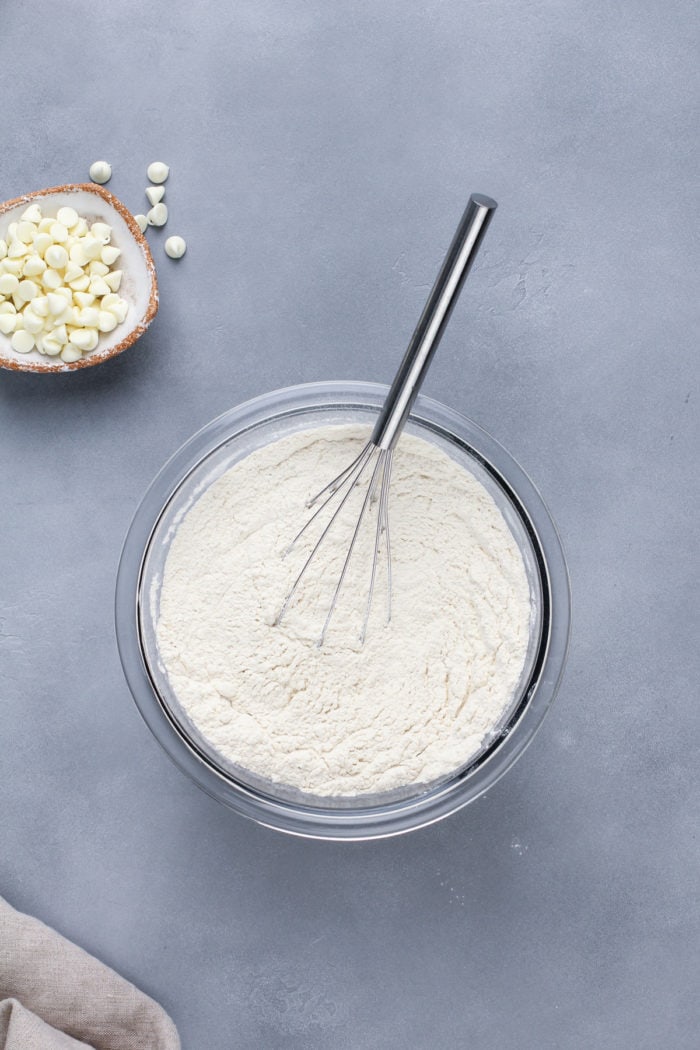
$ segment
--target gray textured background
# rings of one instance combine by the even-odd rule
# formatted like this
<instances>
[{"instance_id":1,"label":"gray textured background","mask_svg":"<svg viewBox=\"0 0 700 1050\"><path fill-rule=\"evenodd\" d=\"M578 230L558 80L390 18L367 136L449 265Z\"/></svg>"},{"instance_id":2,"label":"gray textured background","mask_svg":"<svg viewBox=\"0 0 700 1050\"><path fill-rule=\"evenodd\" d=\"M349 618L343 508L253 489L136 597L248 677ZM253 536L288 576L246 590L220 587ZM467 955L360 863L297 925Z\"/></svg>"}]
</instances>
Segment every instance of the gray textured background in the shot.
<instances>
[{"instance_id":1,"label":"gray textured background","mask_svg":"<svg viewBox=\"0 0 700 1050\"><path fill-rule=\"evenodd\" d=\"M104 157L115 167L110 188L136 211L144 209L145 165L155 158L171 163L166 231L150 232L161 284L161 312L142 342L113 363L68 376L0 375L2 775L0 892L97 954L164 1004L179 1025L185 1050L361 1050L610 1048L690 1050L698 1045L699 894L698 514L697 211L698 8L692 0L346 2L259 0L98 4L65 0L60 4L8 3L3 9L2 197L85 177L91 160ZM384 843L338 845L292 840L236 817L192 786L166 758L141 722L122 677L113 636L112 598L120 544L141 494L166 457L208 419L246 398L289 383L326 378L390 379L470 190L492 193L502 205L426 384L425 392L474 418L510 449L539 485L564 536L574 591L574 635L561 693L531 749L488 795L438 826ZM190 249L180 264L164 258L165 234L183 233Z\"/></svg>"}]
</instances>

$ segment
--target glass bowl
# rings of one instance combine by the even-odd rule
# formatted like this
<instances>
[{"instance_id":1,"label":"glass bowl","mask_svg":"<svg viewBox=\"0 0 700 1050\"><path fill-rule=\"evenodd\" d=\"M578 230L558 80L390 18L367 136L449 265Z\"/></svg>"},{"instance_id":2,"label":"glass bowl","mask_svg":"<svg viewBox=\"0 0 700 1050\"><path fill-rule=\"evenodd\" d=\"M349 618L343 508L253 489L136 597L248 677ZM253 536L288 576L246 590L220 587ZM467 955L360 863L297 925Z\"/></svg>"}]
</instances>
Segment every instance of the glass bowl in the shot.
<instances>
[{"instance_id":1,"label":"glass bowl","mask_svg":"<svg viewBox=\"0 0 700 1050\"><path fill-rule=\"evenodd\" d=\"M405 429L433 443L474 474L493 496L521 550L529 582L532 611L529 649L518 689L504 716L469 763L434 784L409 787L380 796L317 798L272 783L226 762L205 739L178 704L158 654L155 629L164 564L179 523L196 500L224 472L255 449L300 430L337 423L366 422L369 433L388 388L368 383L328 382L291 387L256 398L218 417L189 439L162 468L139 505L123 546L116 586L116 633L123 670L142 717L173 761L212 797L266 826L306 837L353 840L381 837L413 830L447 816L485 792L513 763L530 742L555 696L565 663L570 623L570 595L566 564L557 531L536 488L511 456L476 424L437 402L419 395Z\"/></svg>"}]
</instances>

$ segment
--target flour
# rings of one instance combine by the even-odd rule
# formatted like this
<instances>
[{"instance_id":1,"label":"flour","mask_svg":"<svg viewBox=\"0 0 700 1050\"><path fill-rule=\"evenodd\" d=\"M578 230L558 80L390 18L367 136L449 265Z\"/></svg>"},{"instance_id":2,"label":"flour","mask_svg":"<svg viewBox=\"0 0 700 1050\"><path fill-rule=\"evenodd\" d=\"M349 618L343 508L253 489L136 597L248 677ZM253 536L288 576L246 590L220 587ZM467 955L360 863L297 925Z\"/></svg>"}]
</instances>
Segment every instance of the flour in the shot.
<instances>
[{"instance_id":1,"label":"flour","mask_svg":"<svg viewBox=\"0 0 700 1050\"><path fill-rule=\"evenodd\" d=\"M328 426L286 437L249 455L211 484L180 524L166 559L157 627L159 654L180 705L208 742L226 760L265 779L323 797L379 793L410 785L427 785L465 765L475 756L512 701L524 667L530 632L530 592L521 552L492 497L476 478L429 442L405 433L395 451L389 510L392 563L392 619L386 626L385 562L380 558L374 601L364 647L358 642L369 582L374 522L362 534L323 647L316 645L358 510L356 505L333 529L281 625L273 623L315 537L308 538L283 559L282 553L307 518L306 501L355 456L368 437L364 427Z\"/></svg>"}]
</instances>

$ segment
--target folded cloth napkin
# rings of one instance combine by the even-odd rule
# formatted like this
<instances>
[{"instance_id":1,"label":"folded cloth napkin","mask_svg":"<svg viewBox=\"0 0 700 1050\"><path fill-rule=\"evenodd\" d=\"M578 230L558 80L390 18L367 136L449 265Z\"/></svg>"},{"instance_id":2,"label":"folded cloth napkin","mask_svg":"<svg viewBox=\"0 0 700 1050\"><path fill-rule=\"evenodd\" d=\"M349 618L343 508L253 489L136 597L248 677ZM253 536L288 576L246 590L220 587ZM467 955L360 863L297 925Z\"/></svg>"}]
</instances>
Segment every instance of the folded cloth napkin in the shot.
<instances>
[{"instance_id":1,"label":"folded cloth napkin","mask_svg":"<svg viewBox=\"0 0 700 1050\"><path fill-rule=\"evenodd\" d=\"M17 911L0 897L0 1050L158 1050L181 1050L178 1034L171 1020L159 1005L109 968L38 920Z\"/></svg>"}]
</instances>

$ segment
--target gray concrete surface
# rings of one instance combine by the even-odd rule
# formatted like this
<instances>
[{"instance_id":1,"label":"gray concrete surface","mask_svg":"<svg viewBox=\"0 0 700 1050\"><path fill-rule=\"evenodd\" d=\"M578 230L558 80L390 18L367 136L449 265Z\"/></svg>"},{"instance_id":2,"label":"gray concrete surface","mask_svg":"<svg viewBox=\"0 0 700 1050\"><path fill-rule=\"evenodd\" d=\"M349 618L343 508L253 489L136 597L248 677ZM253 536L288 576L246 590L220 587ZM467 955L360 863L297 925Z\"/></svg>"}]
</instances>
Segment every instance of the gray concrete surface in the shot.
<instances>
[{"instance_id":1,"label":"gray concrete surface","mask_svg":"<svg viewBox=\"0 0 700 1050\"><path fill-rule=\"evenodd\" d=\"M0 374L1 794L0 893L92 951L162 1002L178 1024L185 1050L431 1050L467 1045L477 1050L690 1050L698 1045L700 728L697 592L698 322L697 6L690 0L370 3L264 0L98 5L66 0L61 5L14 3L3 10L2 197L85 177L93 159L112 161L111 189L136 211L144 208L145 166L155 158L171 163L168 228L150 234L161 283L161 312L142 342L113 363L66 377ZM122 539L143 490L169 454L212 416L267 389L325 377L389 380L470 189L495 195L501 207L426 385L426 392L477 420L509 449L536 480L560 526L571 567L575 626L568 669L558 700L527 754L488 795L438 826L387 842L342 846L293 840L240 819L204 795L174 768L140 721L120 671L112 625L113 586ZM190 250L177 265L161 252L166 233L182 233Z\"/></svg>"}]
</instances>

